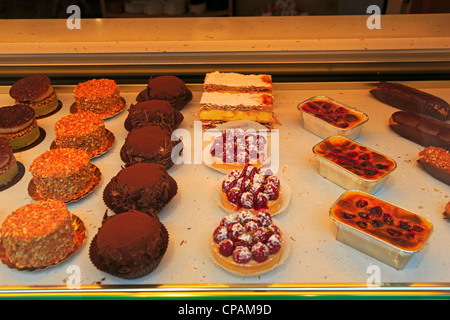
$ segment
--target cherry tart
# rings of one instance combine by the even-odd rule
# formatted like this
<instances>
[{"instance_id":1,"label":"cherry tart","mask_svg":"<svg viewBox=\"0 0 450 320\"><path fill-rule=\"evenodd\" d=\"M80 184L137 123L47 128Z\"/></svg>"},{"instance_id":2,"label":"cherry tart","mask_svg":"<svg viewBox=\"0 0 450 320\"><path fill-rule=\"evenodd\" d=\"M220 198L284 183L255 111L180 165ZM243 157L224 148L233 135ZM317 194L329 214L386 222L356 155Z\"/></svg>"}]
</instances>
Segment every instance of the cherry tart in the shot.
<instances>
[{"instance_id":1,"label":"cherry tart","mask_svg":"<svg viewBox=\"0 0 450 320\"><path fill-rule=\"evenodd\" d=\"M233 129L227 129L222 132L222 134L215 138L210 148L209 152L212 157L212 167L220 169L242 169L245 164L249 163L260 168L263 165L266 159L267 139L264 135L253 133L249 133L242 129L238 128Z\"/></svg>"},{"instance_id":2,"label":"cherry tart","mask_svg":"<svg viewBox=\"0 0 450 320\"><path fill-rule=\"evenodd\" d=\"M225 210L230 213L236 212L242 209L248 210L254 213L261 211L266 211L273 215L278 213L282 205L282 194L283 190L280 180L277 176L273 175L269 168L258 168L247 163L242 170L235 169L223 178L220 191L220 201Z\"/></svg>"},{"instance_id":3,"label":"cherry tart","mask_svg":"<svg viewBox=\"0 0 450 320\"><path fill-rule=\"evenodd\" d=\"M268 211L262 211L257 213L253 213L247 209L242 211L228 215L222 218L218 226L214 230L210 242L213 256L216 262L227 271L237 274L250 276L264 273L269 271L278 265L281 261L282 253L285 249L285 245L282 231L274 222L271 215Z\"/></svg>"}]
</instances>

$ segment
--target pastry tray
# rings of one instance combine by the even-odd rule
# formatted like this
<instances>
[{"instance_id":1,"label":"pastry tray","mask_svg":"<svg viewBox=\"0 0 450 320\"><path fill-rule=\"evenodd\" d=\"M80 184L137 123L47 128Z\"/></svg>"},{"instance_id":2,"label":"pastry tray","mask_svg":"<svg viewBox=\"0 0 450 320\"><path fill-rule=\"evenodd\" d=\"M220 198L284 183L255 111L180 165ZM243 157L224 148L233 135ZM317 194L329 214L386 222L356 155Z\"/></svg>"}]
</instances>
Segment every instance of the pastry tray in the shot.
<instances>
[{"instance_id":1,"label":"pastry tray","mask_svg":"<svg viewBox=\"0 0 450 320\"><path fill-rule=\"evenodd\" d=\"M388 128L388 119L395 109L374 99L368 91L376 84L371 82L319 83L274 83L274 113L281 124L277 129L279 140L279 169L277 175L289 185L292 194L288 208L277 216L277 222L288 231L291 251L284 264L266 274L256 277L244 277L231 274L218 267L211 259L205 246L209 231L226 213L217 205L214 194L219 180L224 175L197 161L203 149L194 143L199 133L196 124L202 90L202 84L188 84L193 93L193 99L182 111L184 119L180 127L183 138L191 140L190 162L174 166L168 170L178 183L178 195L158 214L171 236L168 250L157 269L147 276L132 280L123 280L97 270L89 260L88 249L107 209L102 200L102 192L107 183L123 166L119 153L127 133L123 125L127 111L105 120L106 128L114 133L116 140L109 152L91 160L102 172L100 184L90 195L68 205L69 210L82 219L86 228L86 240L73 257L55 267L32 272L17 271L0 264L0 284L2 291L17 288L35 289L66 288L73 282L73 270L77 270L78 288L101 290L107 288L153 290L152 292L210 290L236 290L261 288L266 293L281 289L308 294L312 288L345 290L349 287L366 288L374 267L378 272L379 284L385 287L407 287L432 283L431 288L446 288L450 282L448 244L450 240L450 224L442 215L445 205L450 199L450 187L424 173L416 163L417 156L422 147L399 136ZM427 244L419 254L415 255L404 269L399 271L336 240L333 230L333 222L329 216L329 209L346 190L319 175L312 147L323 139L302 128L297 104L316 95L325 95L352 106L368 114L370 118L356 141L395 159L398 167L376 196L428 218L434 226L434 232ZM57 113L39 120L39 126L45 129L47 135L45 140L31 149L14 155L25 167L25 175L16 185L0 193L0 219L2 222L11 211L32 201L27 192L27 186L31 178L28 168L35 157L48 150L54 138L53 124L61 117L70 113L70 107L73 102L73 86L54 86L63 105ZM442 81L404 83L427 91L450 102L450 82ZM127 109L145 85L128 84L120 87L122 97L126 100ZM8 94L9 87L0 87L0 105L9 105L14 103Z\"/></svg>"}]
</instances>

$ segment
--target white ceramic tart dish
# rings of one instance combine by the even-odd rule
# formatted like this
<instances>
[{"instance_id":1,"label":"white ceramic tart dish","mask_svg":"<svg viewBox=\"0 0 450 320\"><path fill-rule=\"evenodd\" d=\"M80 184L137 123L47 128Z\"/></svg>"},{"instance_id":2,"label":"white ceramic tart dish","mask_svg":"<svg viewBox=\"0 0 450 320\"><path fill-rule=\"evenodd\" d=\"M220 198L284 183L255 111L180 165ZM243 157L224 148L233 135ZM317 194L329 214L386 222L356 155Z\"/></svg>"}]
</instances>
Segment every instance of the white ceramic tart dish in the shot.
<instances>
[{"instance_id":1,"label":"white ceramic tart dish","mask_svg":"<svg viewBox=\"0 0 450 320\"><path fill-rule=\"evenodd\" d=\"M286 232L272 217L268 212L262 211L255 214L247 210L228 215L222 218L219 224L215 226L208 236L208 244L211 257L216 264L225 270L233 274L243 276L256 276L264 274L283 264L290 250Z\"/></svg>"}]
</instances>

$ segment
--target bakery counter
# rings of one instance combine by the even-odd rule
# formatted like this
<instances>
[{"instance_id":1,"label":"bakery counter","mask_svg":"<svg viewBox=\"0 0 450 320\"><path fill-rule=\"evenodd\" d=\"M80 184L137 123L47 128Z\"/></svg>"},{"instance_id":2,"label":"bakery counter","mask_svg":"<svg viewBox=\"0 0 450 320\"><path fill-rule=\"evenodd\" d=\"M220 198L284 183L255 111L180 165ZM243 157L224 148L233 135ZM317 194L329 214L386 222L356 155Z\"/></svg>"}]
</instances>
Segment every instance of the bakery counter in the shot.
<instances>
[{"instance_id":1,"label":"bakery counter","mask_svg":"<svg viewBox=\"0 0 450 320\"><path fill-rule=\"evenodd\" d=\"M182 111L184 118L179 129L185 142L185 163L176 164L167 171L178 183L178 193L158 215L170 234L168 249L157 269L148 275L134 280L124 280L99 271L89 260L89 246L101 223L107 209L102 198L104 188L123 166L119 153L127 133L124 127L127 110L105 121L106 128L114 134L115 139L112 149L91 161L101 170L101 181L97 188L84 198L68 204L68 209L82 220L86 228L86 238L76 254L58 265L35 271L19 271L0 264L0 287L2 294L47 294L53 290L59 294L115 294L135 294L162 295L182 292L187 295L250 294L261 291L265 294L297 295L329 293L364 292L374 280L389 294L389 288L418 292L422 290L448 292L450 256L447 249L450 238L450 224L442 215L450 196L449 186L425 173L416 162L422 147L397 135L388 127L388 119L395 109L374 99L368 91L376 84L367 82L316 83L274 83L274 112L281 125L277 126L277 136L279 148L277 176L290 188L290 199L284 211L275 216L276 222L284 229L289 251L282 264L265 274L253 277L240 276L229 273L216 265L209 253L208 242L213 228L226 213L217 203L217 190L223 174L199 162L202 152L195 142L202 139L196 123L203 86L195 84L187 84L193 93L193 99ZM329 215L330 208L346 190L319 175L316 161L312 148L323 139L303 129L297 105L308 98L319 95L327 96L363 111L370 117L356 141L396 160L397 167L383 186L374 194L380 198L414 212L430 220L433 225L433 232L425 247L411 259L404 269L399 270L381 262L336 240L333 223ZM27 189L31 178L29 166L36 157L49 149L54 137L53 124L61 117L69 114L73 101L73 86L54 86L63 107L56 114L38 120L38 124L46 133L45 139L31 149L14 154L27 170L22 179L14 186L0 193L0 219L2 222L11 211L32 201ZM428 81L408 84L450 101L450 81ZM136 95L143 89L142 85L120 85L121 94L128 106L135 101ZM7 106L13 103L6 86L0 90L0 103ZM70 291L74 286L81 291Z\"/></svg>"}]
</instances>

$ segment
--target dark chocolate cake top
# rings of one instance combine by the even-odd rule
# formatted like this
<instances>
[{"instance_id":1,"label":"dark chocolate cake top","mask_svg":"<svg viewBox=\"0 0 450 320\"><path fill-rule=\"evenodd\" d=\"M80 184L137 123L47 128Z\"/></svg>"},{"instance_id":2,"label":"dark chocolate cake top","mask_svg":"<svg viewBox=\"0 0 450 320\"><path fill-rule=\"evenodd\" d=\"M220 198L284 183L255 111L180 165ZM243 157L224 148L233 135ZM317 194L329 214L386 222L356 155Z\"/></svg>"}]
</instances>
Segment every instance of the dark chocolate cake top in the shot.
<instances>
[{"instance_id":1,"label":"dark chocolate cake top","mask_svg":"<svg viewBox=\"0 0 450 320\"><path fill-rule=\"evenodd\" d=\"M131 192L137 189L157 187L165 180L168 175L167 171L162 165L150 163L137 163L120 171L117 175L117 182L119 186L127 185L128 190L127 191Z\"/></svg>"},{"instance_id":2,"label":"dark chocolate cake top","mask_svg":"<svg viewBox=\"0 0 450 320\"><path fill-rule=\"evenodd\" d=\"M48 76L40 74L32 75L20 79L11 86L9 93L12 98L18 101L29 101L38 98L44 94L49 88L51 84L51 80Z\"/></svg>"},{"instance_id":3,"label":"dark chocolate cake top","mask_svg":"<svg viewBox=\"0 0 450 320\"><path fill-rule=\"evenodd\" d=\"M110 250L118 249L133 250L142 250L142 253L146 253L148 249L147 246L154 241L150 240L160 238L161 230L161 224L159 218L136 210L131 210L129 211L114 215L105 221L99 230L98 234L97 243L99 249L106 248Z\"/></svg>"},{"instance_id":4,"label":"dark chocolate cake top","mask_svg":"<svg viewBox=\"0 0 450 320\"><path fill-rule=\"evenodd\" d=\"M147 125L142 127L134 129L127 135L125 142L125 146L127 150L129 150L132 155L140 155L144 156L146 155L151 156L157 154L164 154L171 151L167 149L172 145L171 141L171 137L169 133L161 127L152 125Z\"/></svg>"},{"instance_id":5,"label":"dark chocolate cake top","mask_svg":"<svg viewBox=\"0 0 450 320\"><path fill-rule=\"evenodd\" d=\"M0 107L0 128L10 128L24 124L34 119L35 117L35 112L30 106L18 104L17 105Z\"/></svg>"}]
</instances>

